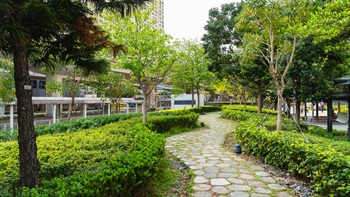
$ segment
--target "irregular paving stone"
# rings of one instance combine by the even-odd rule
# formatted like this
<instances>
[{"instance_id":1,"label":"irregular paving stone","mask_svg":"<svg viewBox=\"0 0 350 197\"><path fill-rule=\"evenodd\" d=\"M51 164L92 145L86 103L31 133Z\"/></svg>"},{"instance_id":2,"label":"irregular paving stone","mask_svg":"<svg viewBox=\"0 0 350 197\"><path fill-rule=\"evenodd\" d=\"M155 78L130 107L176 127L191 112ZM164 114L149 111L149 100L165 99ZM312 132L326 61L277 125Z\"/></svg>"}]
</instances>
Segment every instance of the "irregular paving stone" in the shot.
<instances>
[{"instance_id":1,"label":"irregular paving stone","mask_svg":"<svg viewBox=\"0 0 350 197\"><path fill-rule=\"evenodd\" d=\"M246 185L230 185L226 187L228 188L228 189L232 191L247 191L251 190L251 187L250 187Z\"/></svg>"},{"instance_id":2,"label":"irregular paving stone","mask_svg":"<svg viewBox=\"0 0 350 197\"><path fill-rule=\"evenodd\" d=\"M214 165L221 168L225 168L230 166L230 164L224 163L221 163Z\"/></svg>"},{"instance_id":3,"label":"irregular paving stone","mask_svg":"<svg viewBox=\"0 0 350 197\"><path fill-rule=\"evenodd\" d=\"M218 164L222 162L219 160L209 160L208 163L213 164Z\"/></svg>"},{"instance_id":4,"label":"irregular paving stone","mask_svg":"<svg viewBox=\"0 0 350 197\"><path fill-rule=\"evenodd\" d=\"M276 182L273 178L269 177L261 177L261 179L265 182L273 183Z\"/></svg>"},{"instance_id":5,"label":"irregular paving stone","mask_svg":"<svg viewBox=\"0 0 350 197\"><path fill-rule=\"evenodd\" d=\"M249 197L250 196L249 193L241 192L232 192L234 193L230 193L230 197Z\"/></svg>"},{"instance_id":6,"label":"irregular paving stone","mask_svg":"<svg viewBox=\"0 0 350 197\"><path fill-rule=\"evenodd\" d=\"M222 178L217 178L215 179L211 179L210 181L212 186L213 185L221 185L221 186L230 184L226 179Z\"/></svg>"},{"instance_id":7,"label":"irregular paving stone","mask_svg":"<svg viewBox=\"0 0 350 197\"><path fill-rule=\"evenodd\" d=\"M196 183L205 183L209 182L209 180L201 176L199 176L195 178L194 181Z\"/></svg>"},{"instance_id":8,"label":"irregular paving stone","mask_svg":"<svg viewBox=\"0 0 350 197\"><path fill-rule=\"evenodd\" d=\"M207 173L202 176L209 179L210 179L218 177L217 176L217 174L213 173Z\"/></svg>"},{"instance_id":9,"label":"irregular paving stone","mask_svg":"<svg viewBox=\"0 0 350 197\"><path fill-rule=\"evenodd\" d=\"M252 196L250 197L270 197L270 195L262 194L258 194L254 193L250 195Z\"/></svg>"},{"instance_id":10,"label":"irregular paving stone","mask_svg":"<svg viewBox=\"0 0 350 197\"><path fill-rule=\"evenodd\" d=\"M191 195L194 197L212 197L212 196L211 192L196 192Z\"/></svg>"},{"instance_id":11,"label":"irregular paving stone","mask_svg":"<svg viewBox=\"0 0 350 197\"><path fill-rule=\"evenodd\" d=\"M245 179L254 179L254 176L247 174L242 174L238 177L240 178Z\"/></svg>"},{"instance_id":12,"label":"irregular paving stone","mask_svg":"<svg viewBox=\"0 0 350 197\"><path fill-rule=\"evenodd\" d=\"M281 192L277 194L277 197L293 197L293 195L289 194L286 192Z\"/></svg>"},{"instance_id":13,"label":"irregular paving stone","mask_svg":"<svg viewBox=\"0 0 350 197\"><path fill-rule=\"evenodd\" d=\"M239 169L239 172L247 174L249 174L249 170L245 169Z\"/></svg>"},{"instance_id":14,"label":"irregular paving stone","mask_svg":"<svg viewBox=\"0 0 350 197\"><path fill-rule=\"evenodd\" d=\"M232 178L228 178L228 181L234 184L238 185L242 185L246 182L244 180L240 179Z\"/></svg>"},{"instance_id":15,"label":"irregular paving stone","mask_svg":"<svg viewBox=\"0 0 350 197\"><path fill-rule=\"evenodd\" d=\"M200 121L206 122L207 127L196 130L192 132L188 132L174 136L168 137L166 146L167 150L178 157L193 170L197 176L194 180L194 192L191 196L198 197L227 196L241 197L252 196L270 196L277 195L270 192L279 186L275 186L276 181L270 177L264 176L264 168L244 159L239 155L226 150L221 146L226 133L231 132L235 123L231 121L222 119L215 119L220 115L213 113L200 117ZM280 190L279 197L289 197L287 192ZM262 180L262 182L256 180Z\"/></svg>"},{"instance_id":16,"label":"irregular paving stone","mask_svg":"<svg viewBox=\"0 0 350 197\"><path fill-rule=\"evenodd\" d=\"M225 188L226 187L220 186L216 186L214 187L210 190L216 193L222 194L226 194L230 191Z\"/></svg>"},{"instance_id":17,"label":"irregular paving stone","mask_svg":"<svg viewBox=\"0 0 350 197\"><path fill-rule=\"evenodd\" d=\"M277 184L269 184L268 186L270 189L279 190L285 189L285 187Z\"/></svg>"},{"instance_id":18,"label":"irregular paving stone","mask_svg":"<svg viewBox=\"0 0 350 197\"><path fill-rule=\"evenodd\" d=\"M206 173L202 170L194 170L194 172L193 173L200 176L200 175L204 175Z\"/></svg>"},{"instance_id":19,"label":"irregular paving stone","mask_svg":"<svg viewBox=\"0 0 350 197\"><path fill-rule=\"evenodd\" d=\"M213 164L204 163L199 165L201 167L211 167L215 165Z\"/></svg>"},{"instance_id":20,"label":"irregular paving stone","mask_svg":"<svg viewBox=\"0 0 350 197\"><path fill-rule=\"evenodd\" d=\"M207 184L198 184L194 186L193 189L197 191L204 191L212 189L211 188L211 186Z\"/></svg>"},{"instance_id":21,"label":"irregular paving stone","mask_svg":"<svg viewBox=\"0 0 350 197\"><path fill-rule=\"evenodd\" d=\"M248 180L248 185L251 186L258 187L262 187L266 185L262 182L252 180Z\"/></svg>"},{"instance_id":22,"label":"irregular paving stone","mask_svg":"<svg viewBox=\"0 0 350 197\"><path fill-rule=\"evenodd\" d=\"M272 193L272 191L262 187L259 187L255 188L255 191L259 193L268 194Z\"/></svg>"},{"instance_id":23,"label":"irregular paving stone","mask_svg":"<svg viewBox=\"0 0 350 197\"><path fill-rule=\"evenodd\" d=\"M233 172L237 172L237 169L233 168L226 168L222 170L222 172L229 173Z\"/></svg>"},{"instance_id":24,"label":"irregular paving stone","mask_svg":"<svg viewBox=\"0 0 350 197\"><path fill-rule=\"evenodd\" d=\"M205 172L212 173L218 173L219 172L219 168L215 167L208 167L204 169Z\"/></svg>"},{"instance_id":25,"label":"irregular paving stone","mask_svg":"<svg viewBox=\"0 0 350 197\"><path fill-rule=\"evenodd\" d=\"M270 176L270 174L266 172L262 171L259 171L255 172L256 175L266 177Z\"/></svg>"},{"instance_id":26,"label":"irregular paving stone","mask_svg":"<svg viewBox=\"0 0 350 197\"><path fill-rule=\"evenodd\" d=\"M232 173L220 173L219 172L218 177L223 178L237 177L239 175Z\"/></svg>"},{"instance_id":27,"label":"irregular paving stone","mask_svg":"<svg viewBox=\"0 0 350 197\"><path fill-rule=\"evenodd\" d=\"M249 167L254 170L256 170L263 171L264 169L264 168L260 166L255 166L253 165Z\"/></svg>"}]
</instances>

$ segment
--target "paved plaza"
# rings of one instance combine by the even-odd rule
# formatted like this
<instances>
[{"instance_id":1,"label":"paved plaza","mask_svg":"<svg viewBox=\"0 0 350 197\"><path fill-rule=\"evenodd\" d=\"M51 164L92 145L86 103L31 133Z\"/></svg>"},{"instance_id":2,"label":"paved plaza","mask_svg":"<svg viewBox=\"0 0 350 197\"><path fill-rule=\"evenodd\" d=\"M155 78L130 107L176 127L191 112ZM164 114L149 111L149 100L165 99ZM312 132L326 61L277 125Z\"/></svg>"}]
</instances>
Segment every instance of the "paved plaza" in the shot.
<instances>
[{"instance_id":1,"label":"paved plaza","mask_svg":"<svg viewBox=\"0 0 350 197\"><path fill-rule=\"evenodd\" d=\"M197 129L191 132L184 133L167 138L166 148L172 153L182 160L185 164L189 166L195 174L193 190L193 197L207 197L220 196L243 197L292 197L292 190L282 185L274 178L262 167L250 161L245 160L241 156L234 153L223 148L224 139L226 134L233 131L235 127L235 122L219 118L219 113L212 113L200 116L199 121L204 122L206 127Z\"/></svg>"}]
</instances>

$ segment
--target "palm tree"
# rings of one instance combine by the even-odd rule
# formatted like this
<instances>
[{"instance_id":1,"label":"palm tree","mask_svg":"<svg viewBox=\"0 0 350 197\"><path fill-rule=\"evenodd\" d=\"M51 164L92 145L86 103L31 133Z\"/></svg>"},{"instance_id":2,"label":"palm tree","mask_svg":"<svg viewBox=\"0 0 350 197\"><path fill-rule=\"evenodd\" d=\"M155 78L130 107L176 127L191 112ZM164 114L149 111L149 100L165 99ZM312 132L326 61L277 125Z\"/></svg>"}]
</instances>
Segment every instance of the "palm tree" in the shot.
<instances>
[{"instance_id":1,"label":"palm tree","mask_svg":"<svg viewBox=\"0 0 350 197\"><path fill-rule=\"evenodd\" d=\"M0 53L13 57L14 65L14 75L17 103L19 139L18 137L20 168L20 181L19 185L31 188L39 183L39 175L40 166L37 156L37 152L36 139L34 131L32 99L29 72L29 64L31 63L35 65L44 64L54 67L54 62L59 60L68 61L74 61L75 65L87 72L94 70L100 71L100 66L107 63L102 60L95 60L95 52L105 47L111 47L115 54L121 49L121 45L114 45L107 40L104 34L96 25L92 15L93 11L101 11L105 9L113 10L123 15L127 14L138 5L147 0L128 0L124 1L112 0L90 0L84 1L62 0L0 0Z\"/></svg>"}]
</instances>

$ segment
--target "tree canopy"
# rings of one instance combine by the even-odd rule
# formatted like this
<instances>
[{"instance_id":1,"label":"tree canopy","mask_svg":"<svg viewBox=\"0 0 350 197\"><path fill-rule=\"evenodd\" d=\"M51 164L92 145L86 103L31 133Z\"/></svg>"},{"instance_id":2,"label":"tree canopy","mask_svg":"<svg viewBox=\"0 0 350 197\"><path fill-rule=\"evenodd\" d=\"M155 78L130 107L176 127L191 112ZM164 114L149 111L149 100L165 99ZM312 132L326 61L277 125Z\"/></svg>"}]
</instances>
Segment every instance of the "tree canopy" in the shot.
<instances>
[{"instance_id":1,"label":"tree canopy","mask_svg":"<svg viewBox=\"0 0 350 197\"><path fill-rule=\"evenodd\" d=\"M171 37L160 30L154 28L154 21L150 19L150 10L146 10L141 12L134 12L131 17L121 18L117 15L111 13L107 13L102 16L103 18L101 25L106 32L110 32L112 41L123 43L127 49L127 53L121 55L117 58L115 66L120 68L120 67L131 70L131 75L135 80L143 94L143 100L145 107L143 107L143 121L146 122L147 118L147 104L149 96L157 85L165 81L169 76L171 70L176 60L176 56L170 42ZM113 22L117 19L118 23Z\"/></svg>"},{"instance_id":2,"label":"tree canopy","mask_svg":"<svg viewBox=\"0 0 350 197\"><path fill-rule=\"evenodd\" d=\"M36 0L26 0L22 1L8 0L4 0L0 2L0 52L6 55L12 55L14 64L14 76L17 102L18 116L20 175L20 186L33 187L39 183L39 175L40 165L36 155L37 150L34 130L32 98L31 91L26 88L30 85L29 68L30 64L34 62L39 65L44 64L55 66L54 62L58 60L70 62L74 60L74 65L80 67L87 72L94 70L106 61L95 58L95 53L102 48L107 47L111 47L116 55L122 45L115 44L108 41L105 36L104 32L99 29L92 16L93 11L101 11L106 9L115 11L123 15L129 12L139 4L143 3L145 0L131 0L123 1L111 0L107 1L103 0L76 1L66 0L52 0L48 1Z\"/></svg>"}]
</instances>

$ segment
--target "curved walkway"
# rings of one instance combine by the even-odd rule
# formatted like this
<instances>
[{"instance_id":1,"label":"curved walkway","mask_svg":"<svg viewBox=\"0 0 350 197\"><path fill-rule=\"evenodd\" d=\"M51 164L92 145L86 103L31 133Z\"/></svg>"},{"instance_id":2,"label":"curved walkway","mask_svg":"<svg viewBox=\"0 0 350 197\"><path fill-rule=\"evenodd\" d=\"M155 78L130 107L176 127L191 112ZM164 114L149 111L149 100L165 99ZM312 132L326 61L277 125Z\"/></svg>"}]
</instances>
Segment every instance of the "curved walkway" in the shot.
<instances>
[{"instance_id":1,"label":"curved walkway","mask_svg":"<svg viewBox=\"0 0 350 197\"><path fill-rule=\"evenodd\" d=\"M222 146L224 140L225 134L231 132L236 125L233 121L223 119L219 118L219 113L212 113L200 116L199 120L205 123L205 127L197 129L191 132L184 133L167 138L166 148L180 159L193 170L195 175L192 197L232 196L230 197L263 197L267 196L276 197L292 197L292 191L281 185L262 167L249 161L243 159L238 155L232 152L225 150Z\"/></svg>"}]
</instances>

